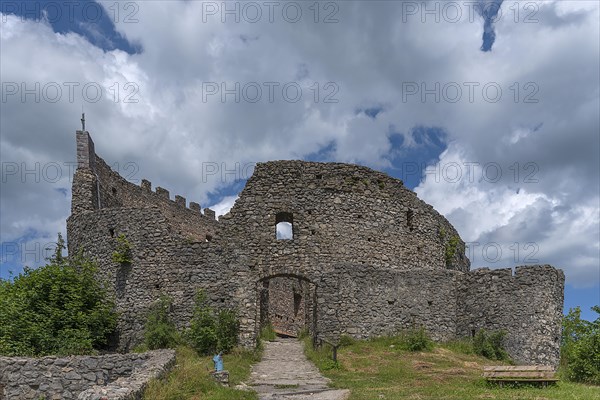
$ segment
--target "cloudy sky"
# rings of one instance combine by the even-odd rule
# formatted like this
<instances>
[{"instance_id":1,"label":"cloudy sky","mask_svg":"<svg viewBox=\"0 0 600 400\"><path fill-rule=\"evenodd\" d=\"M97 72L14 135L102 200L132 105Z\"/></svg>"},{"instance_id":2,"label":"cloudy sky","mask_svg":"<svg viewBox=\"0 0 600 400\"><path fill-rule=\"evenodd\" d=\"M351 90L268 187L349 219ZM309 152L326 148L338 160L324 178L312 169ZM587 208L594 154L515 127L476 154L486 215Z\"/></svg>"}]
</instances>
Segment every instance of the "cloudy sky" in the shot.
<instances>
[{"instance_id":1,"label":"cloudy sky","mask_svg":"<svg viewBox=\"0 0 600 400\"><path fill-rule=\"evenodd\" d=\"M581 305L587 318L594 317L588 308L600 302L599 127L599 3L595 1L551 1L527 2L494 0L465 2L361 1L231 2L191 1L3 1L1 11L1 178L0 233L2 242L0 276L6 278L28 265L43 263L44 249L64 230L70 207L70 183L75 155L74 134L83 110L86 114L86 128L93 136L97 152L127 179L138 184L142 178L224 213L230 208L256 162L281 159L351 162L382 170L398 178L449 219L469 245L468 255L474 267L496 268L548 262L566 272L566 308Z\"/></svg>"}]
</instances>

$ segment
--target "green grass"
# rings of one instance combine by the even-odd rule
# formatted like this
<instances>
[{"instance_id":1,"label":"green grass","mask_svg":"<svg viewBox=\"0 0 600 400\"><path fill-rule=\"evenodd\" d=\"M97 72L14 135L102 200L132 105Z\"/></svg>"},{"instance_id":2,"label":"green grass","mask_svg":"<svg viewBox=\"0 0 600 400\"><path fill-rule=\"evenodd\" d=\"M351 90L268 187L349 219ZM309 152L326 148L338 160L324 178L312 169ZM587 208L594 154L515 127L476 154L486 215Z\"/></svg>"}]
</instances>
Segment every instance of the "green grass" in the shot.
<instances>
[{"instance_id":1,"label":"green grass","mask_svg":"<svg viewBox=\"0 0 600 400\"><path fill-rule=\"evenodd\" d=\"M271 323L268 324L264 326L263 326L260 332L260 339L263 341L267 341L271 342L276 340L276 333Z\"/></svg>"},{"instance_id":2,"label":"green grass","mask_svg":"<svg viewBox=\"0 0 600 400\"><path fill-rule=\"evenodd\" d=\"M232 353L223 356L225 369L230 372L230 387L224 387L216 383L209 374L213 369L212 357L201 357L191 348L182 346L177 349L177 365L167 377L161 380L154 380L150 382L144 396L144 400L254 400L258 399L256 392L236 390L232 388L247 378L250 372L250 366L260 360L260 352L250 352L236 349Z\"/></svg>"},{"instance_id":3,"label":"green grass","mask_svg":"<svg viewBox=\"0 0 600 400\"><path fill-rule=\"evenodd\" d=\"M331 359L331 349L326 346L319 350L313 350L310 341L305 341L305 353L332 382L333 387L351 389L350 400L401 399L469 400L474 399L518 400L600 400L600 387L564 382L545 388L536 386L500 387L486 382L481 376L483 365L500 365L504 363L490 360L472 354L472 350L466 342L455 342L435 346L432 351L420 352L410 352L403 349L403 338L386 337L367 341L358 341L338 349L338 364L334 364Z\"/></svg>"}]
</instances>

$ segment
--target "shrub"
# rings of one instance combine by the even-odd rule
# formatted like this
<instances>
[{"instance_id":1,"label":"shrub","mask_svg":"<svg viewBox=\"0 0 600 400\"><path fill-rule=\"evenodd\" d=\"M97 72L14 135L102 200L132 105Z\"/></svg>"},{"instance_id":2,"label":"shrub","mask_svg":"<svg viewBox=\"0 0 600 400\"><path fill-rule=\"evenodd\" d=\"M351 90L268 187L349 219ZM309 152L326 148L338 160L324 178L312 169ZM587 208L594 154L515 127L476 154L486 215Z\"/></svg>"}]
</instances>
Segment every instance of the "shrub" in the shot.
<instances>
[{"instance_id":1,"label":"shrub","mask_svg":"<svg viewBox=\"0 0 600 400\"><path fill-rule=\"evenodd\" d=\"M600 385L600 332L595 332L579 340L574 347L573 356L568 365L568 379L579 382Z\"/></svg>"},{"instance_id":2,"label":"shrub","mask_svg":"<svg viewBox=\"0 0 600 400\"><path fill-rule=\"evenodd\" d=\"M239 321L235 312L231 310L225 309L219 311L217 315L216 331L218 339L217 344L217 350L227 353L231 351L238 343L239 325Z\"/></svg>"},{"instance_id":3,"label":"shrub","mask_svg":"<svg viewBox=\"0 0 600 400\"><path fill-rule=\"evenodd\" d=\"M404 349L412 352L421 351L429 351L433 349L433 342L428 335L425 329L422 327L418 329L411 329L407 331L404 335L403 340L403 345Z\"/></svg>"},{"instance_id":4,"label":"shrub","mask_svg":"<svg viewBox=\"0 0 600 400\"><path fill-rule=\"evenodd\" d=\"M148 313L144 331L144 346L151 350L166 348L175 348L180 342L180 338L174 323L169 319L169 311L171 307L171 299L163 295L150 309Z\"/></svg>"},{"instance_id":5,"label":"shrub","mask_svg":"<svg viewBox=\"0 0 600 400\"><path fill-rule=\"evenodd\" d=\"M117 245L115 250L112 254L112 258L113 262L120 264L130 264L132 260L131 255L131 245L124 234L120 233L117 238Z\"/></svg>"},{"instance_id":6,"label":"shrub","mask_svg":"<svg viewBox=\"0 0 600 400\"><path fill-rule=\"evenodd\" d=\"M0 280L0 354L14 356L28 356L88 354L105 347L111 334L116 326L117 316L114 303L110 298L104 284L96 279L97 266L80 252L70 257L64 257L62 253L65 247L64 241L59 233L54 255L48 259L48 264L36 269L25 267L23 273L15 277L13 281Z\"/></svg>"},{"instance_id":7,"label":"shrub","mask_svg":"<svg viewBox=\"0 0 600 400\"><path fill-rule=\"evenodd\" d=\"M476 334L473 340L473 349L475 353L492 360L509 360L508 354L505 350L503 344L506 333L505 331L490 332L488 333L485 329L481 329Z\"/></svg>"},{"instance_id":8,"label":"shrub","mask_svg":"<svg viewBox=\"0 0 600 400\"><path fill-rule=\"evenodd\" d=\"M451 266L459 244L460 240L459 236L455 235L450 238L445 247L445 258L446 264L447 266Z\"/></svg>"},{"instance_id":9,"label":"shrub","mask_svg":"<svg viewBox=\"0 0 600 400\"><path fill-rule=\"evenodd\" d=\"M219 351L228 352L232 350L237 344L239 329L239 320L235 312L231 310L221 310L217 313L210 307L206 306L206 298L203 292L199 291L196 297L196 302L190 327L186 333L186 338L189 343L199 354L204 355L213 354Z\"/></svg>"}]
</instances>

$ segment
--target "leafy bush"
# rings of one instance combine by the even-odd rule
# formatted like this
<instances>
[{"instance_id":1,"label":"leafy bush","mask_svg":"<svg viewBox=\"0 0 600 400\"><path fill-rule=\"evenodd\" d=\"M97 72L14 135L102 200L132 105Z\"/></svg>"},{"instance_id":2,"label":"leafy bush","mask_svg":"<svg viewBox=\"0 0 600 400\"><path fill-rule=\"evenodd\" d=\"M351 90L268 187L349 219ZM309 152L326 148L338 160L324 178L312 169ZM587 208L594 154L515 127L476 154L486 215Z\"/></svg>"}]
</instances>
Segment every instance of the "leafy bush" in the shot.
<instances>
[{"instance_id":1,"label":"leafy bush","mask_svg":"<svg viewBox=\"0 0 600 400\"><path fill-rule=\"evenodd\" d=\"M115 250L112 254L112 258L113 262L121 264L130 264L132 260L131 251L131 245L124 234L120 233L117 238L117 245Z\"/></svg>"},{"instance_id":2,"label":"leafy bush","mask_svg":"<svg viewBox=\"0 0 600 400\"><path fill-rule=\"evenodd\" d=\"M563 328L561 352L561 365L567 379L578 382L600 385L600 316L593 322L582 320L580 316L581 312L580 307L570 310L568 314L563 320ZM591 309L600 315L600 306L593 306Z\"/></svg>"},{"instance_id":3,"label":"leafy bush","mask_svg":"<svg viewBox=\"0 0 600 400\"><path fill-rule=\"evenodd\" d=\"M83 257L81 250L78 254L66 258L62 254L65 247L64 241L59 234L55 252L46 265L36 269L25 267L23 273L15 277L13 281L0 280L0 354L14 356L27 356L89 354L106 346L110 335L115 330L117 318L114 303L109 297L105 285L96 279L97 265Z\"/></svg>"},{"instance_id":4,"label":"leafy bush","mask_svg":"<svg viewBox=\"0 0 600 400\"><path fill-rule=\"evenodd\" d=\"M219 351L228 352L232 350L237 344L239 329L239 320L235 312L231 310L221 310L216 312L210 307L206 306L206 297L201 290L197 295L196 302L190 327L186 333L186 337L189 343L199 354L204 355L213 354Z\"/></svg>"},{"instance_id":5,"label":"leafy bush","mask_svg":"<svg viewBox=\"0 0 600 400\"><path fill-rule=\"evenodd\" d=\"M506 331L488 332L484 329L478 331L473 339L473 349L475 353L492 360L509 360L510 357L504 348L504 339L506 336Z\"/></svg>"},{"instance_id":6,"label":"leafy bush","mask_svg":"<svg viewBox=\"0 0 600 400\"><path fill-rule=\"evenodd\" d=\"M446 264L447 266L451 266L459 244L460 240L459 236L455 235L450 238L445 247L445 258Z\"/></svg>"},{"instance_id":7,"label":"leafy bush","mask_svg":"<svg viewBox=\"0 0 600 400\"><path fill-rule=\"evenodd\" d=\"M238 343L239 325L239 321L235 311L224 309L218 312L216 320L216 332L218 337L217 350L227 353L231 351Z\"/></svg>"},{"instance_id":8,"label":"leafy bush","mask_svg":"<svg viewBox=\"0 0 600 400\"><path fill-rule=\"evenodd\" d=\"M422 327L418 329L411 329L405 332L403 336L403 348L407 350L412 352L421 351L429 351L433 349L434 345L433 341L431 340L426 331L425 328Z\"/></svg>"},{"instance_id":9,"label":"leafy bush","mask_svg":"<svg viewBox=\"0 0 600 400\"><path fill-rule=\"evenodd\" d=\"M175 348L181 341L175 325L169 318L169 311L171 307L171 299L166 296L161 296L161 298L150 308L145 325L144 338L144 347L152 350L164 348Z\"/></svg>"}]
</instances>

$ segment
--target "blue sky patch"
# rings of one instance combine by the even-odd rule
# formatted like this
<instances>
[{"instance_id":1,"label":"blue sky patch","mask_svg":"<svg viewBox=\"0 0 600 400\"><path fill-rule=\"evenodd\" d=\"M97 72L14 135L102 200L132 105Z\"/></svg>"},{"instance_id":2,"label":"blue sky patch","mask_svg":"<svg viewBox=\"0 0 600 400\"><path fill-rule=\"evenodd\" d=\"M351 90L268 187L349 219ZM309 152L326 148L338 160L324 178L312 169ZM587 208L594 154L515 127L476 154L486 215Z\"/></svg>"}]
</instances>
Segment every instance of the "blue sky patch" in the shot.
<instances>
[{"instance_id":1,"label":"blue sky patch","mask_svg":"<svg viewBox=\"0 0 600 400\"><path fill-rule=\"evenodd\" d=\"M357 115L363 113L370 118L375 119L376 119L377 115L383 111L383 107L379 106L373 106L375 107L371 107L362 109L358 109L356 112Z\"/></svg>"},{"instance_id":2,"label":"blue sky patch","mask_svg":"<svg viewBox=\"0 0 600 400\"><path fill-rule=\"evenodd\" d=\"M484 20L484 30L482 38L482 42L481 51L486 52L491 51L496 38L496 34L494 24L499 17L500 10L503 0L479 0L478 4L475 8Z\"/></svg>"},{"instance_id":3,"label":"blue sky patch","mask_svg":"<svg viewBox=\"0 0 600 400\"><path fill-rule=\"evenodd\" d=\"M311 153L305 156L304 160L308 161L319 162L324 162L331 161L333 155L336 151L336 142L333 140L324 146L316 152Z\"/></svg>"},{"instance_id":4,"label":"blue sky patch","mask_svg":"<svg viewBox=\"0 0 600 400\"><path fill-rule=\"evenodd\" d=\"M392 166L385 171L391 175L402 180L406 186L412 190L420 183L423 175L427 166L437 162L441 153L447 148L447 134L443 128L418 126L412 129L409 135L410 140L407 141L402 133L398 132L392 125L388 137L391 145L390 158Z\"/></svg>"},{"instance_id":5,"label":"blue sky patch","mask_svg":"<svg viewBox=\"0 0 600 400\"><path fill-rule=\"evenodd\" d=\"M8 279L22 272L24 266L35 268L45 264L47 258L53 254L56 247L56 238L49 239L42 237L36 230L29 229L25 235L13 241L2 241L0 244L0 279Z\"/></svg>"},{"instance_id":6,"label":"blue sky patch","mask_svg":"<svg viewBox=\"0 0 600 400\"><path fill-rule=\"evenodd\" d=\"M92 0L65 1L39 0L35 1L3 2L0 9L3 14L11 14L19 16L24 19L37 21L46 20L52 27L55 32L63 34L71 32L76 33L84 37L93 45L107 51L118 49L132 54L141 52L141 46L131 43L115 30L115 23L134 23L138 21L136 17L139 11L139 5L134 2L115 2L106 9L98 3Z\"/></svg>"}]
</instances>

